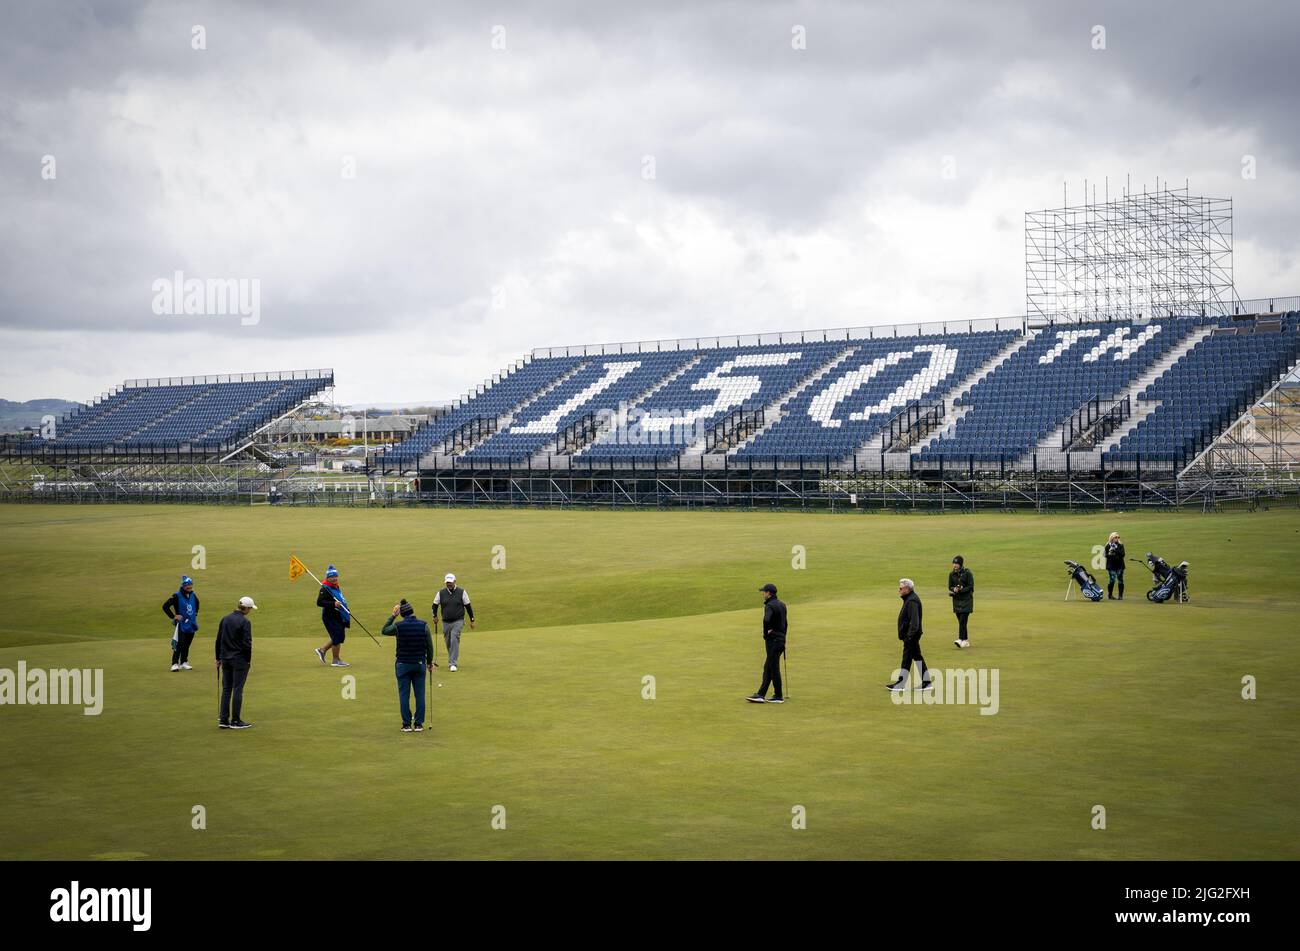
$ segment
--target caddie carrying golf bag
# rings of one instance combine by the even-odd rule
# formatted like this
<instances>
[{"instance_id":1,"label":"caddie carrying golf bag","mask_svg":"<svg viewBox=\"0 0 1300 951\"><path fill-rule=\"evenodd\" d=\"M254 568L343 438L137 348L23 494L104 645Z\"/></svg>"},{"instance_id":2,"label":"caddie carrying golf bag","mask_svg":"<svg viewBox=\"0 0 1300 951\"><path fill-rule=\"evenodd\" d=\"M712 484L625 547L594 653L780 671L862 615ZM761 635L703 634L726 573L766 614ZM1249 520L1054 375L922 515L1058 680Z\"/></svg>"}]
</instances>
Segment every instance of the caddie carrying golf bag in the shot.
<instances>
[{"instance_id":1,"label":"caddie carrying golf bag","mask_svg":"<svg viewBox=\"0 0 1300 951\"><path fill-rule=\"evenodd\" d=\"M1147 566L1153 575L1154 587L1146 593L1147 599L1160 604L1173 599L1186 603L1189 599L1187 581L1189 566L1185 560L1176 566L1171 566L1163 559L1148 551L1146 558Z\"/></svg>"},{"instance_id":2,"label":"caddie carrying golf bag","mask_svg":"<svg viewBox=\"0 0 1300 951\"><path fill-rule=\"evenodd\" d=\"M1096 602L1101 600L1104 592L1092 574L1082 565L1070 560L1065 560L1064 564L1068 567L1071 580L1078 585L1082 595L1089 600Z\"/></svg>"}]
</instances>

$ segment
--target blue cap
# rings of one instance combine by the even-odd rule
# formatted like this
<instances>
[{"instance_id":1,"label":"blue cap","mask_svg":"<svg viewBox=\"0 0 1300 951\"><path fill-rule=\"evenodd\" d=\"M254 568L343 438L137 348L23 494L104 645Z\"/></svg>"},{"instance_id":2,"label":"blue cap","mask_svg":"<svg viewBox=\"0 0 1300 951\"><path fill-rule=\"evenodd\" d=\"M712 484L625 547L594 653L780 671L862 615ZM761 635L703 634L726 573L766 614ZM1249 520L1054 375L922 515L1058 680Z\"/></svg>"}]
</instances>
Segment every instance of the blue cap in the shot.
<instances>
[{"instance_id":1,"label":"blue cap","mask_svg":"<svg viewBox=\"0 0 1300 951\"><path fill-rule=\"evenodd\" d=\"M338 571L336 567L332 564L328 566L326 573L326 577L338 577Z\"/></svg>"},{"instance_id":2,"label":"blue cap","mask_svg":"<svg viewBox=\"0 0 1300 951\"><path fill-rule=\"evenodd\" d=\"M186 575L182 575L180 583L182 587L193 584L193 579Z\"/></svg>"}]
</instances>

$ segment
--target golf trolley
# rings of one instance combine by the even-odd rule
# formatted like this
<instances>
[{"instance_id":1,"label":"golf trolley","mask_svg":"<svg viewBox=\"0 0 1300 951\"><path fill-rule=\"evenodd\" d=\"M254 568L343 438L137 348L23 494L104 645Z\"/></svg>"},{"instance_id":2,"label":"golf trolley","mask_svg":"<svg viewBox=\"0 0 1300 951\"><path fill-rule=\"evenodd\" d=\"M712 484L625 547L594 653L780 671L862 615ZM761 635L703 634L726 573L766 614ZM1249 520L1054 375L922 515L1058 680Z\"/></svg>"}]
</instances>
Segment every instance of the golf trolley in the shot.
<instances>
[{"instance_id":1,"label":"golf trolley","mask_svg":"<svg viewBox=\"0 0 1300 951\"><path fill-rule=\"evenodd\" d=\"M1171 566L1160 557L1148 551L1145 564L1152 573L1154 585L1146 594L1148 600L1157 603L1162 603L1172 600L1182 603L1188 603L1188 582L1189 562L1183 561L1176 566Z\"/></svg>"},{"instance_id":2,"label":"golf trolley","mask_svg":"<svg viewBox=\"0 0 1300 951\"><path fill-rule=\"evenodd\" d=\"M1077 584L1082 597L1093 602L1097 602L1101 600L1103 593L1094 576L1081 564L1070 560L1064 560L1069 572L1069 580L1064 600L1068 601L1073 589Z\"/></svg>"}]
</instances>

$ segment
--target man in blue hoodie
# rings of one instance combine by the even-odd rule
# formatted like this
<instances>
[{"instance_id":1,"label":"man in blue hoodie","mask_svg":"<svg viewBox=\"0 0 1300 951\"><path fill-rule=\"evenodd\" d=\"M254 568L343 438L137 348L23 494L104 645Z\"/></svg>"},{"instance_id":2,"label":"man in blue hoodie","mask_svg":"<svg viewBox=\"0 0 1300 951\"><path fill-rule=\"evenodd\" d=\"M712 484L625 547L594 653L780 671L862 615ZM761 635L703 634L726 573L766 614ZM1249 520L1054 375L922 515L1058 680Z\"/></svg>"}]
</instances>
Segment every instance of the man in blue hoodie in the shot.
<instances>
[{"instance_id":1,"label":"man in blue hoodie","mask_svg":"<svg viewBox=\"0 0 1300 951\"><path fill-rule=\"evenodd\" d=\"M179 589L163 603L163 611L174 624L172 643L172 652L171 671L186 670L193 669L188 660L189 650L198 628L197 616L199 609L199 599L194 592L193 581L189 576L182 576Z\"/></svg>"}]
</instances>

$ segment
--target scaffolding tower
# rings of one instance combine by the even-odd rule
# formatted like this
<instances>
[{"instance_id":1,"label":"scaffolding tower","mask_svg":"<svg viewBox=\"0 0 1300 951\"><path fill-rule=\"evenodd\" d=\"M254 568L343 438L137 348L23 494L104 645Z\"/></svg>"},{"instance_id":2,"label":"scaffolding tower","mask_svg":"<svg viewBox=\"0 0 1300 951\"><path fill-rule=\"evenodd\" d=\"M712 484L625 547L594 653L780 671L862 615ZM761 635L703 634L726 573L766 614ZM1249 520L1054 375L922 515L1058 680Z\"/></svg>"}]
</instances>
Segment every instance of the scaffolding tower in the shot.
<instances>
[{"instance_id":1,"label":"scaffolding tower","mask_svg":"<svg viewBox=\"0 0 1300 951\"><path fill-rule=\"evenodd\" d=\"M1187 187L1171 188L1158 182L1155 190L1132 191L1126 184L1118 198L1111 198L1107 181L1101 200L1085 181L1083 204L1070 204L1067 188L1060 208L1025 213L1026 314L1031 324L1104 320L1138 320L1170 316L1218 316L1234 313L1232 200L1189 195Z\"/></svg>"}]
</instances>

